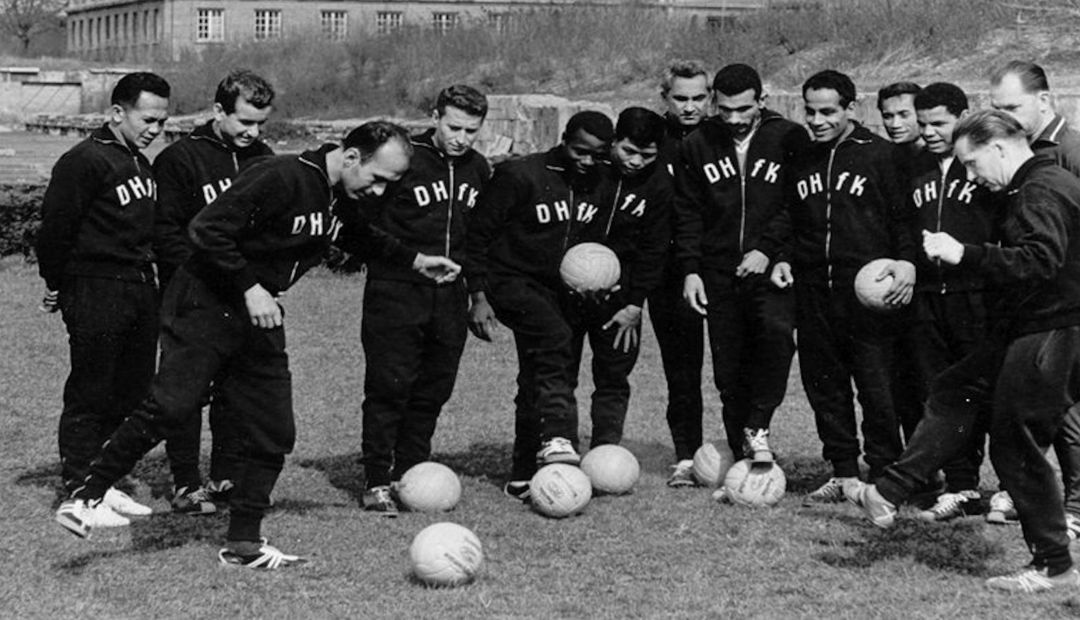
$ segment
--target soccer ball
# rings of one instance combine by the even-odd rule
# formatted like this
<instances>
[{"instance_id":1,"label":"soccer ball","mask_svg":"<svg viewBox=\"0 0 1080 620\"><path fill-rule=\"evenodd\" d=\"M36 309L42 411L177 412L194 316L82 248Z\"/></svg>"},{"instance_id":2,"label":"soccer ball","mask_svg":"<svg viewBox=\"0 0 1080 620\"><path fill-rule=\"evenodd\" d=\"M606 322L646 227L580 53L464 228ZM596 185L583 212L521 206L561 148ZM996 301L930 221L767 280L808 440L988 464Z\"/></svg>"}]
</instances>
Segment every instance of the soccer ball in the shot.
<instances>
[{"instance_id":1,"label":"soccer ball","mask_svg":"<svg viewBox=\"0 0 1080 620\"><path fill-rule=\"evenodd\" d=\"M618 283L621 272L619 260L615 253L607 247L599 243L585 242L571 247L565 254L560 265L560 275L564 283L573 291L579 293L593 292L610 290Z\"/></svg>"},{"instance_id":2,"label":"soccer ball","mask_svg":"<svg viewBox=\"0 0 1080 620\"><path fill-rule=\"evenodd\" d=\"M472 531L460 525L449 522L441 522L430 525L419 532L413 540L409 552L414 575L423 583L434 586L454 586L469 582L475 577L484 558L481 543Z\"/></svg>"},{"instance_id":3,"label":"soccer ball","mask_svg":"<svg viewBox=\"0 0 1080 620\"><path fill-rule=\"evenodd\" d=\"M530 480L530 498L533 509L543 515L555 518L561 518L580 513L592 498L592 484L587 475L577 467L566 464L557 463L544 466Z\"/></svg>"},{"instance_id":4,"label":"soccer ball","mask_svg":"<svg viewBox=\"0 0 1080 620\"><path fill-rule=\"evenodd\" d=\"M637 481L640 474L640 466L635 456L627 449L617 445L609 444L598 446L587 452L581 461L580 468L590 478L593 489L598 492L617 495L629 492Z\"/></svg>"},{"instance_id":5,"label":"soccer ball","mask_svg":"<svg viewBox=\"0 0 1080 620\"><path fill-rule=\"evenodd\" d=\"M894 278L890 275L880 281L876 280L883 269L894 261L888 258L880 258L869 262L860 269L855 278L854 285L856 297L863 306L873 310L892 310L893 306L885 303L884 297L893 283Z\"/></svg>"},{"instance_id":6,"label":"soccer ball","mask_svg":"<svg viewBox=\"0 0 1080 620\"><path fill-rule=\"evenodd\" d=\"M406 509L416 512L440 512L452 510L460 500L462 491L461 484L456 474L447 466L433 462L422 462L410 468L402 477L397 488L398 498Z\"/></svg>"},{"instance_id":7,"label":"soccer ball","mask_svg":"<svg viewBox=\"0 0 1080 620\"><path fill-rule=\"evenodd\" d=\"M729 447L726 443L721 444L705 443L694 453L692 473L695 479L703 486L710 488L718 488L724 481L725 475L735 461L734 457Z\"/></svg>"},{"instance_id":8,"label":"soccer ball","mask_svg":"<svg viewBox=\"0 0 1080 620\"><path fill-rule=\"evenodd\" d=\"M765 464L753 464L750 459L743 459L732 465L725 476L724 483L727 498L735 503L755 507L775 505L783 496L786 488L786 477L777 463Z\"/></svg>"}]
</instances>

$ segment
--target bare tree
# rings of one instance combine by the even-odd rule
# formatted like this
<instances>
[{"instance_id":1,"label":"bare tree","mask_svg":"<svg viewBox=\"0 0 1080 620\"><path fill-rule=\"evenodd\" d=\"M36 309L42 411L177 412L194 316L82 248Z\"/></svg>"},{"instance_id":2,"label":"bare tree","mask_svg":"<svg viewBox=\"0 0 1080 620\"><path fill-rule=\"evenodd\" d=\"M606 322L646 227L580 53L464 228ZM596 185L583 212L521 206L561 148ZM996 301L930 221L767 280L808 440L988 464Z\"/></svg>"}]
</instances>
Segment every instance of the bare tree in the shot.
<instances>
[{"instance_id":1,"label":"bare tree","mask_svg":"<svg viewBox=\"0 0 1080 620\"><path fill-rule=\"evenodd\" d=\"M20 41L23 53L27 52L34 37L43 32L56 28L59 22L59 14L66 4L66 0L0 0L0 31L14 37Z\"/></svg>"}]
</instances>

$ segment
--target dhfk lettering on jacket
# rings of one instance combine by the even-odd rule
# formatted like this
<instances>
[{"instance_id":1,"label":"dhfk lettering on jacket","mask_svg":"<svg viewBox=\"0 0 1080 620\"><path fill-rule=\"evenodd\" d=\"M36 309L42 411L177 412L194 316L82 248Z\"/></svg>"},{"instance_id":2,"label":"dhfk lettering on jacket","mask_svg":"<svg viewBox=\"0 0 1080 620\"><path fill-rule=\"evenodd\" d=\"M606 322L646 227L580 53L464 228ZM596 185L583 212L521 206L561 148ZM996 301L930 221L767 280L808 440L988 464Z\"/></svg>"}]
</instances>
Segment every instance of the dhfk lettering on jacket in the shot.
<instances>
[{"instance_id":1,"label":"dhfk lettering on jacket","mask_svg":"<svg viewBox=\"0 0 1080 620\"><path fill-rule=\"evenodd\" d=\"M933 180L928 181L920 187L915 188L911 195L916 208L922 207L924 203L933 203L943 198L970 205L974 197L974 192L980 186L970 181L962 181L958 179L953 179L942 189L940 182Z\"/></svg>"},{"instance_id":2,"label":"dhfk lettering on jacket","mask_svg":"<svg viewBox=\"0 0 1080 620\"><path fill-rule=\"evenodd\" d=\"M853 196L863 196L868 178L862 175L852 173L848 171L842 171L837 176L837 183L828 191L839 192L845 191ZM815 172L808 177L797 179L796 188L800 198L804 200L809 196L826 192L826 185L821 172Z\"/></svg>"},{"instance_id":3,"label":"dhfk lettering on jacket","mask_svg":"<svg viewBox=\"0 0 1080 620\"><path fill-rule=\"evenodd\" d=\"M428 185L419 185L412 188L416 204L421 207L426 207L435 202L444 202L451 199L450 191L445 180L438 180ZM474 188L468 183L463 182L458 185L453 195L454 202L463 204L469 209L475 206L480 192L479 188Z\"/></svg>"},{"instance_id":4,"label":"dhfk lettering on jacket","mask_svg":"<svg viewBox=\"0 0 1080 620\"><path fill-rule=\"evenodd\" d=\"M335 215L329 215L325 212L315 211L304 215L293 216L291 234L296 235L306 234L312 237L329 236L332 241L336 239L343 225Z\"/></svg>"},{"instance_id":5,"label":"dhfk lettering on jacket","mask_svg":"<svg viewBox=\"0 0 1080 620\"><path fill-rule=\"evenodd\" d=\"M544 203L536 204L534 208L536 215L537 222L541 224L551 223L552 221L565 222L572 220L582 223L591 223L599 210L594 204L587 202L579 202L573 210L567 200L554 201L551 205Z\"/></svg>"},{"instance_id":6,"label":"dhfk lettering on jacket","mask_svg":"<svg viewBox=\"0 0 1080 620\"><path fill-rule=\"evenodd\" d=\"M223 178L203 185L201 189L205 205L211 204L218 196L232 186L232 178Z\"/></svg>"},{"instance_id":7,"label":"dhfk lettering on jacket","mask_svg":"<svg viewBox=\"0 0 1080 620\"><path fill-rule=\"evenodd\" d=\"M134 200L148 198L152 200L156 200L156 185L153 179L149 176L135 175L115 186L118 201L120 206L126 206Z\"/></svg>"},{"instance_id":8,"label":"dhfk lettering on jacket","mask_svg":"<svg viewBox=\"0 0 1080 620\"><path fill-rule=\"evenodd\" d=\"M709 182L714 184L723 180L734 178L738 176L738 162L729 156L712 163L705 164L702 168L704 175ZM760 179L767 183L777 184L780 178L781 164L759 157L748 166L747 178Z\"/></svg>"}]
</instances>

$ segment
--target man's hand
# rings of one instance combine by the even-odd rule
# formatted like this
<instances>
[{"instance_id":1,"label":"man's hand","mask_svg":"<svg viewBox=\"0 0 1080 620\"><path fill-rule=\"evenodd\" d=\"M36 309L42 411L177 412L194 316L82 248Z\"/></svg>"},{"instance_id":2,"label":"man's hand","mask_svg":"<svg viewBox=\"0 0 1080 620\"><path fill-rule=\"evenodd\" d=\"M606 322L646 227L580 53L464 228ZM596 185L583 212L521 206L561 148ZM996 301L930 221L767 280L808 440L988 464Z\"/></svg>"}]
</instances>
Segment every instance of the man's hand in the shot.
<instances>
[{"instance_id":1,"label":"man's hand","mask_svg":"<svg viewBox=\"0 0 1080 620\"><path fill-rule=\"evenodd\" d=\"M617 325L617 331L613 343L613 348L627 352L638 345L638 328L641 323L642 307L635 305L628 305L617 312L613 316L602 328L606 330Z\"/></svg>"},{"instance_id":2,"label":"man's hand","mask_svg":"<svg viewBox=\"0 0 1080 620\"><path fill-rule=\"evenodd\" d=\"M765 254L758 250L754 249L744 254L742 261L736 270L736 276L742 278L752 274L763 274L767 268L769 263L769 259Z\"/></svg>"},{"instance_id":3,"label":"man's hand","mask_svg":"<svg viewBox=\"0 0 1080 620\"><path fill-rule=\"evenodd\" d=\"M959 264L963 256L964 250L964 245L947 233L941 232L933 233L926 230L922 230L923 245L923 249L930 260L939 260L950 265L955 265Z\"/></svg>"},{"instance_id":4,"label":"man's hand","mask_svg":"<svg viewBox=\"0 0 1080 620\"><path fill-rule=\"evenodd\" d=\"M486 294L482 292L476 292L471 295L471 304L469 310L468 325L471 332L477 337L488 342L492 342L492 335L498 323L494 312L486 298Z\"/></svg>"},{"instance_id":5,"label":"man's hand","mask_svg":"<svg viewBox=\"0 0 1080 620\"><path fill-rule=\"evenodd\" d=\"M778 262L773 267L770 277L770 281L777 287L783 289L791 287L795 281L792 273L790 264L787 262Z\"/></svg>"},{"instance_id":6,"label":"man's hand","mask_svg":"<svg viewBox=\"0 0 1080 620\"><path fill-rule=\"evenodd\" d=\"M706 307L708 303L704 285L700 275L692 273L684 277L683 296L684 300L688 303L691 308L701 315L706 315Z\"/></svg>"},{"instance_id":7,"label":"man's hand","mask_svg":"<svg viewBox=\"0 0 1080 620\"><path fill-rule=\"evenodd\" d=\"M53 290L47 290L39 307L39 311L46 313L55 313L59 308L58 303L59 291Z\"/></svg>"},{"instance_id":8,"label":"man's hand","mask_svg":"<svg viewBox=\"0 0 1080 620\"><path fill-rule=\"evenodd\" d=\"M449 258L440 256L432 256L419 253L415 257L412 268L416 271L440 284L452 282L456 279L461 270L461 266Z\"/></svg>"},{"instance_id":9,"label":"man's hand","mask_svg":"<svg viewBox=\"0 0 1080 620\"><path fill-rule=\"evenodd\" d=\"M282 313L276 299L265 289L260 284L256 284L244 292L245 304L253 325L266 329L280 327L282 323Z\"/></svg>"},{"instance_id":10,"label":"man's hand","mask_svg":"<svg viewBox=\"0 0 1080 620\"><path fill-rule=\"evenodd\" d=\"M887 304L898 307L906 305L911 301L916 277L916 268L912 263L902 260L895 260L888 264L875 279L879 281L891 276L894 280L882 300Z\"/></svg>"}]
</instances>

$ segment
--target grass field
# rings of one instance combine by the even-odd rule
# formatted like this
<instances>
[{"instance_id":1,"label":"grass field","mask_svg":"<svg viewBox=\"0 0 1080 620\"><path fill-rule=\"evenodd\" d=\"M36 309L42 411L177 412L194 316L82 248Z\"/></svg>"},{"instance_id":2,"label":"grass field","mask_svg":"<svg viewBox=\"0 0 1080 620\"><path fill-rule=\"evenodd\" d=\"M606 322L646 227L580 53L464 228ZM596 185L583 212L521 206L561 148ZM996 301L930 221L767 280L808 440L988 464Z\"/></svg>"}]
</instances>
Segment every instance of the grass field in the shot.
<instances>
[{"instance_id":1,"label":"grass field","mask_svg":"<svg viewBox=\"0 0 1080 620\"><path fill-rule=\"evenodd\" d=\"M494 345L470 340L455 395L444 412L435 440L435 459L454 467L464 481L464 501L448 515L404 514L394 521L373 517L357 508L363 470L357 465L364 358L358 341L362 279L317 272L304 279L286 298L299 439L275 492L276 507L263 531L281 548L311 556L312 564L271 574L220 567L214 558L227 526L225 517L182 518L169 515L166 495L170 482L159 447L136 469L138 497L159 512L124 529L97 531L91 541L77 540L51 521L60 490L55 435L68 354L61 320L35 310L42 288L33 268L8 258L0 264L0 339L4 344L0 364L0 493L0 616L17 618L274 617L436 618L515 617L578 618L1053 618L1080 615L1080 593L1009 597L984 590L984 577L1014 570L1029 560L1017 527L988 527L977 517L937 526L906 520L885 533L871 527L848 505L801 508L801 496L828 476L804 396L796 379L774 425L774 442L789 480L789 493L776 508L759 510L715 504L704 489L672 491L664 485L673 451L662 414L665 398L655 341L648 332L637 370L624 443L642 462L643 474L632 496L595 498L582 516L560 521L546 519L502 495L499 486L509 466L515 358L508 331L501 330ZM486 561L475 584L447 590L421 588L408 577L407 545L420 529L442 519L469 526L483 542ZM721 438L715 390L708 388L706 437ZM584 411L589 399L579 392Z\"/></svg>"}]
</instances>

